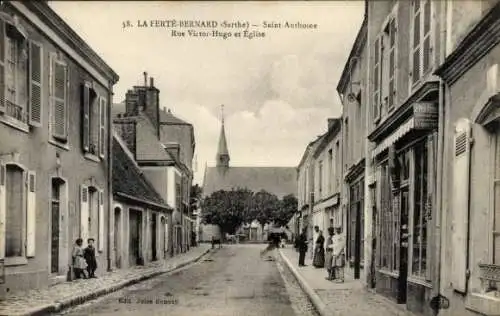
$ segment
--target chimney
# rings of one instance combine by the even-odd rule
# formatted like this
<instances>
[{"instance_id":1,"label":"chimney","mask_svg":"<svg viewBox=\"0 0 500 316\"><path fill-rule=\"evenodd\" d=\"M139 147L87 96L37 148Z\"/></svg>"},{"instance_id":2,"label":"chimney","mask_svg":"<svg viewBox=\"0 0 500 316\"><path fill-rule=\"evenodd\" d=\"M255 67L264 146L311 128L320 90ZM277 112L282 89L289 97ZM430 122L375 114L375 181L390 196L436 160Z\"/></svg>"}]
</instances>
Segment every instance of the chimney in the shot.
<instances>
[{"instance_id":1,"label":"chimney","mask_svg":"<svg viewBox=\"0 0 500 316\"><path fill-rule=\"evenodd\" d=\"M330 130L334 125L336 121L336 119L332 118L328 118L328 130Z\"/></svg>"},{"instance_id":2,"label":"chimney","mask_svg":"<svg viewBox=\"0 0 500 316\"><path fill-rule=\"evenodd\" d=\"M144 78L144 86L147 86L147 72L143 72Z\"/></svg>"},{"instance_id":3,"label":"chimney","mask_svg":"<svg viewBox=\"0 0 500 316\"><path fill-rule=\"evenodd\" d=\"M150 87L154 87L154 78L152 77L150 77Z\"/></svg>"}]
</instances>

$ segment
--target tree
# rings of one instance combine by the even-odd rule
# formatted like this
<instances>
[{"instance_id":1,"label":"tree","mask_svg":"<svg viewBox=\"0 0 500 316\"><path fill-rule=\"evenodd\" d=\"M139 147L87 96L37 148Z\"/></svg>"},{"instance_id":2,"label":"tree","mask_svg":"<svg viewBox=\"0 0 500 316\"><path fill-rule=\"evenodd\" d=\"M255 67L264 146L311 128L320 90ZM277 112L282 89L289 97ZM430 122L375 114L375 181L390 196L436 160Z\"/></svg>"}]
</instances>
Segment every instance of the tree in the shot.
<instances>
[{"instance_id":1,"label":"tree","mask_svg":"<svg viewBox=\"0 0 500 316\"><path fill-rule=\"evenodd\" d=\"M202 194L202 188L197 184L191 186L190 195L190 205L191 211L195 211L197 210L199 206L199 202L201 202Z\"/></svg>"},{"instance_id":2,"label":"tree","mask_svg":"<svg viewBox=\"0 0 500 316\"><path fill-rule=\"evenodd\" d=\"M273 215L279 207L279 200L277 196L266 191L262 190L254 194L252 201L251 210L249 216L252 219L257 220L262 227L262 230L266 224L271 223L273 219Z\"/></svg>"},{"instance_id":3,"label":"tree","mask_svg":"<svg viewBox=\"0 0 500 316\"><path fill-rule=\"evenodd\" d=\"M272 221L279 226L286 226L297 210L298 204L298 199L292 194L284 196L280 202L280 207L276 209L276 210L272 215Z\"/></svg>"},{"instance_id":4,"label":"tree","mask_svg":"<svg viewBox=\"0 0 500 316\"><path fill-rule=\"evenodd\" d=\"M217 225L220 227L223 236L225 233L234 234L237 228L243 223L249 207L252 195L252 192L246 189L237 188L230 191L220 190L213 193L202 201L203 215L203 223Z\"/></svg>"}]
</instances>

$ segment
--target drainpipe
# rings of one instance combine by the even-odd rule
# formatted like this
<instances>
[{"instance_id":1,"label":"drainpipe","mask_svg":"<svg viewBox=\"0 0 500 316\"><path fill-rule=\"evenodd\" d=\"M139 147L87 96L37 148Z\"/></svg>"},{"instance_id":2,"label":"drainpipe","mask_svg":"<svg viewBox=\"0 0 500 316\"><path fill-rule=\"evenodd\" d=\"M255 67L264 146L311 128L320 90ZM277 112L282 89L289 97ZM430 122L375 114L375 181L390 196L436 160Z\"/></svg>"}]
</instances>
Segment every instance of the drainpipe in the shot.
<instances>
[{"instance_id":1,"label":"drainpipe","mask_svg":"<svg viewBox=\"0 0 500 316\"><path fill-rule=\"evenodd\" d=\"M446 89L444 81L440 77L439 88L438 121L437 163L436 198L435 209L437 213L435 223L436 248L434 253L435 259L436 257L434 270L435 274L432 278L435 280L432 289L432 293L431 297L440 297L442 292L441 289L441 265L443 257L441 255L442 244L445 237L442 234L441 224L445 222L445 213L443 209L443 174L444 152L444 133L446 97L445 98ZM441 29L439 34L440 48L438 64L440 64L445 61L447 47L446 46L446 26L440 24ZM441 4L440 21L447 21L447 1L442 1ZM439 309L441 304L438 303L435 309L433 308L435 316L439 314ZM441 302L440 298L437 302Z\"/></svg>"},{"instance_id":2,"label":"drainpipe","mask_svg":"<svg viewBox=\"0 0 500 316\"><path fill-rule=\"evenodd\" d=\"M368 15L368 11L369 1L365 0L365 18L367 21L367 31L365 48L367 51L367 58L365 62L366 67L365 88L365 128L364 146L365 156L365 170L364 193L364 235L365 233L364 241L365 245L364 246L364 261L365 263L363 269L365 281L367 286L370 287L371 281L367 278L369 274L371 278L375 277L368 273L371 273L372 257L372 237L373 239L372 222L373 219L372 214L373 210L372 205L372 200L370 194L370 186L368 181L372 176L372 161L370 155L370 143L368 139L368 133L370 125L370 113L369 109L367 100L370 100L369 96L370 76L370 64L371 55L370 42L371 37L370 34L370 25Z\"/></svg>"},{"instance_id":3,"label":"drainpipe","mask_svg":"<svg viewBox=\"0 0 500 316\"><path fill-rule=\"evenodd\" d=\"M111 234L113 226L112 216L113 212L112 207L113 194L112 189L112 160L113 128L112 124L111 111L113 96L113 83L110 79L108 82L109 95L108 93L107 119L108 132L107 147L108 169L107 175L108 203L108 222L107 245L107 271L112 271L112 251Z\"/></svg>"}]
</instances>

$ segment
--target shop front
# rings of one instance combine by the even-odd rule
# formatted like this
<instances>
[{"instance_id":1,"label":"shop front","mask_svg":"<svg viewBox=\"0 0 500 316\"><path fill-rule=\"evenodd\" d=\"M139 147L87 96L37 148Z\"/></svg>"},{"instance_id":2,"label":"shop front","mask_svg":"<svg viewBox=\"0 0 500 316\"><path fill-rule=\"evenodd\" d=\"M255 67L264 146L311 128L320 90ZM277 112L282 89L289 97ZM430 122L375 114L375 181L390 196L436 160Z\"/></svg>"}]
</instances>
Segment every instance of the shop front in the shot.
<instances>
[{"instance_id":1,"label":"shop front","mask_svg":"<svg viewBox=\"0 0 500 316\"><path fill-rule=\"evenodd\" d=\"M378 292L392 299L399 304L405 304L408 310L419 314L430 315L429 302L431 295L434 266L438 258L433 257L433 247L436 243L433 231L435 214L434 208L436 167L437 121L437 85L429 84L423 90L427 92L420 100L403 104L389 119L374 130L369 137L377 146L370 152L376 174L375 205L376 203L375 234L374 256L375 262L375 287Z\"/></svg>"}]
</instances>

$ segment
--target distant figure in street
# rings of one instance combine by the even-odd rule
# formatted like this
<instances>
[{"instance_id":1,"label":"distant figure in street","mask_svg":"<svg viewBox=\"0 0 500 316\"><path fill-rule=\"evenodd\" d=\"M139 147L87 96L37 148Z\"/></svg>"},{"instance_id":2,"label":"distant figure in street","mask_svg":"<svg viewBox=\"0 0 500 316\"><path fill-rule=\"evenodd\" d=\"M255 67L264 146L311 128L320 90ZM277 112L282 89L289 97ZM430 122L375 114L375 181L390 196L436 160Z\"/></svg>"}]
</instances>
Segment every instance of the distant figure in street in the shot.
<instances>
[{"instance_id":1,"label":"distant figure in street","mask_svg":"<svg viewBox=\"0 0 500 316\"><path fill-rule=\"evenodd\" d=\"M222 246L221 245L221 241L219 237L219 239L215 239L214 235L213 237L212 235L212 249L216 248L215 247L215 244L219 244L218 245L219 250Z\"/></svg>"},{"instance_id":2,"label":"distant figure in street","mask_svg":"<svg viewBox=\"0 0 500 316\"><path fill-rule=\"evenodd\" d=\"M308 249L307 240L307 229L308 228L304 227L301 234L298 236L297 243L297 247L299 251L299 267L301 267L305 266L304 259L305 261L305 256Z\"/></svg>"},{"instance_id":3,"label":"distant figure in street","mask_svg":"<svg viewBox=\"0 0 500 316\"><path fill-rule=\"evenodd\" d=\"M86 262L84 258L84 252L82 248L83 240L79 237L75 242L75 244L72 251L72 265L76 280L82 278L86 278L84 271L84 270L87 266Z\"/></svg>"},{"instance_id":4,"label":"distant figure in street","mask_svg":"<svg viewBox=\"0 0 500 316\"><path fill-rule=\"evenodd\" d=\"M319 231L318 236L315 242L315 251L313 259L313 263L314 267L319 268L323 268L324 266L325 257L324 248L324 243L325 239L324 239L322 231Z\"/></svg>"},{"instance_id":5,"label":"distant figure in street","mask_svg":"<svg viewBox=\"0 0 500 316\"><path fill-rule=\"evenodd\" d=\"M191 234L191 245L192 247L196 247L197 246L196 241L196 233L193 231Z\"/></svg>"},{"instance_id":6,"label":"distant figure in street","mask_svg":"<svg viewBox=\"0 0 500 316\"><path fill-rule=\"evenodd\" d=\"M86 261L87 265L87 270L89 279L90 278L96 278L95 273L95 272L97 268L97 263L94 244L94 239L89 237L88 241L88 245L84 250L84 257Z\"/></svg>"},{"instance_id":7,"label":"distant figure in street","mask_svg":"<svg viewBox=\"0 0 500 316\"><path fill-rule=\"evenodd\" d=\"M267 247L263 250L260 253L260 257L262 257L269 252L275 249L280 247L281 239L281 235L282 234L273 232L269 234L268 241L269 242Z\"/></svg>"},{"instance_id":8,"label":"distant figure in street","mask_svg":"<svg viewBox=\"0 0 500 316\"><path fill-rule=\"evenodd\" d=\"M329 226L328 231L328 235L326 241L326 247L325 264L326 270L327 268L328 276L325 278L328 280L333 280L334 278L334 272L332 268L333 256L333 244L334 228Z\"/></svg>"}]
</instances>

